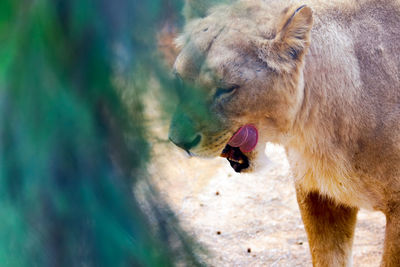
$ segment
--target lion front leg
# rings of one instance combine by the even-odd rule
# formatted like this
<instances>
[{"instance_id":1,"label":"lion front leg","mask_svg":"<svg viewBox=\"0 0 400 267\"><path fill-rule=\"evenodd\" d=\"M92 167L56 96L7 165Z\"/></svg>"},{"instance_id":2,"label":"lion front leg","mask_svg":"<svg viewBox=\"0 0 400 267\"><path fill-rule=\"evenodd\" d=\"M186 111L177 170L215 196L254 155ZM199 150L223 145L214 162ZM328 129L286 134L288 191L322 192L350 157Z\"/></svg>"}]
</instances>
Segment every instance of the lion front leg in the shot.
<instances>
[{"instance_id":1,"label":"lion front leg","mask_svg":"<svg viewBox=\"0 0 400 267\"><path fill-rule=\"evenodd\" d=\"M351 266L352 261L351 256L353 239L358 209L340 205L316 192L307 193L298 188L296 189L297 198L305 228L307 233L312 257L313 266Z\"/></svg>"},{"instance_id":2,"label":"lion front leg","mask_svg":"<svg viewBox=\"0 0 400 267\"><path fill-rule=\"evenodd\" d=\"M389 211L385 212L386 218L386 225L384 247L383 256L381 266L384 267L389 267L400 266L400 207L397 205L392 205L396 208L390 208Z\"/></svg>"}]
</instances>

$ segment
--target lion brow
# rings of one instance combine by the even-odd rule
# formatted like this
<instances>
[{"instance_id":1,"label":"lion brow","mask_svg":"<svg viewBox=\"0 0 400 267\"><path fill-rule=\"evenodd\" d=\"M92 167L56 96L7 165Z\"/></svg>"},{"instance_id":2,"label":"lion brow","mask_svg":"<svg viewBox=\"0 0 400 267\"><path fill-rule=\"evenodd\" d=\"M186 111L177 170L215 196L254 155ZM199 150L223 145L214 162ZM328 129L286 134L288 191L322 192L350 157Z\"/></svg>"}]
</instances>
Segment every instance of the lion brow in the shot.
<instances>
[{"instance_id":1,"label":"lion brow","mask_svg":"<svg viewBox=\"0 0 400 267\"><path fill-rule=\"evenodd\" d=\"M201 66L202 66L204 62L206 57L204 56L208 53L216 39L219 37L222 32L226 27L224 26L222 26L220 30L214 35L210 41L210 42L204 51L203 55L200 60L199 58L198 65L198 67L196 71L199 72L200 72Z\"/></svg>"},{"instance_id":2,"label":"lion brow","mask_svg":"<svg viewBox=\"0 0 400 267\"><path fill-rule=\"evenodd\" d=\"M219 37L222 32L226 27L227 26L223 26L216 34L211 40L205 51L207 54L208 52L211 48L211 47L216 39Z\"/></svg>"}]
</instances>

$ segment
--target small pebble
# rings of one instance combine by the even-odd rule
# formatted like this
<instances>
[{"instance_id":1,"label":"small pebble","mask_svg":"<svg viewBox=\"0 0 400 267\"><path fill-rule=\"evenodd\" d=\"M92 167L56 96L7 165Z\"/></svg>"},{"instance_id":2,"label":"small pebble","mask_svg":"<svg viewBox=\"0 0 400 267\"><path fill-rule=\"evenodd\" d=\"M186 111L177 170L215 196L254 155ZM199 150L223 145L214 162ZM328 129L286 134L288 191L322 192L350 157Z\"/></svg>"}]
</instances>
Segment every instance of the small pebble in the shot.
<instances>
[{"instance_id":1,"label":"small pebble","mask_svg":"<svg viewBox=\"0 0 400 267\"><path fill-rule=\"evenodd\" d=\"M217 231L217 235L220 235L222 233L219 231Z\"/></svg>"},{"instance_id":2,"label":"small pebble","mask_svg":"<svg viewBox=\"0 0 400 267\"><path fill-rule=\"evenodd\" d=\"M214 194L219 195L219 192L218 191Z\"/></svg>"},{"instance_id":3,"label":"small pebble","mask_svg":"<svg viewBox=\"0 0 400 267\"><path fill-rule=\"evenodd\" d=\"M251 248L248 248L247 251L249 253L251 253Z\"/></svg>"}]
</instances>

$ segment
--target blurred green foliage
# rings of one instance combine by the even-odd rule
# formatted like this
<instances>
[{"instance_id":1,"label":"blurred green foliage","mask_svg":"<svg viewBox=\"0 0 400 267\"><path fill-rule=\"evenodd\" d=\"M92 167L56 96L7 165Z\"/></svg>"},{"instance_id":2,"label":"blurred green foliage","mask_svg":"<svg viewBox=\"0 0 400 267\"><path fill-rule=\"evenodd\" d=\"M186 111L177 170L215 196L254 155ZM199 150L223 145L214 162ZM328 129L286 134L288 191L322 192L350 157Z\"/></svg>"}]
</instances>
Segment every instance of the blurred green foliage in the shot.
<instances>
[{"instance_id":1,"label":"blurred green foliage","mask_svg":"<svg viewBox=\"0 0 400 267\"><path fill-rule=\"evenodd\" d=\"M155 0L33 0L1 0L0 5L0 261L0 266L171 266L179 259L184 259L187 265L197 265L188 242L167 209L155 193L149 201L157 220L153 231L147 218L143 213L132 193L132 185L146 176L145 167L150 155L143 122L141 94L146 91L146 81L150 75L159 75L161 81L168 83L167 75L163 74L154 55L156 47L154 36L160 22L173 13L179 21L180 2ZM133 113L128 114L121 102L113 81L116 76L126 80L133 80L137 98L131 101ZM177 239L179 246L171 245L172 239Z\"/></svg>"}]
</instances>

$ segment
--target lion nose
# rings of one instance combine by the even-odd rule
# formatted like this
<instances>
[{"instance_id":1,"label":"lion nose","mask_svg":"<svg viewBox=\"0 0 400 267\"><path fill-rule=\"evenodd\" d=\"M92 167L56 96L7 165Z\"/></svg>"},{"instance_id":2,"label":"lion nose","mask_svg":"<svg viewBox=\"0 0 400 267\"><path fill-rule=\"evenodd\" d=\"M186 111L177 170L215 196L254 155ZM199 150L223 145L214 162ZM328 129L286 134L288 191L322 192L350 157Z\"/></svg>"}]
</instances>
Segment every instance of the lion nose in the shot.
<instances>
[{"instance_id":1,"label":"lion nose","mask_svg":"<svg viewBox=\"0 0 400 267\"><path fill-rule=\"evenodd\" d=\"M186 151L190 154L190 149L196 146L200 143L201 139L201 135L198 134L194 139L190 140L174 140L173 137L170 136L169 138L171 142L172 142L176 145L180 147Z\"/></svg>"},{"instance_id":2,"label":"lion nose","mask_svg":"<svg viewBox=\"0 0 400 267\"><path fill-rule=\"evenodd\" d=\"M199 144L201 140L201 135L197 132L192 119L186 114L182 112L178 112L174 114L170 127L169 134L169 139L176 145L182 148L187 151L188 151Z\"/></svg>"}]
</instances>

